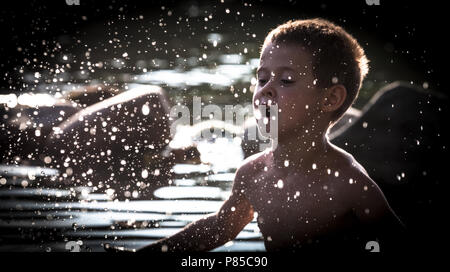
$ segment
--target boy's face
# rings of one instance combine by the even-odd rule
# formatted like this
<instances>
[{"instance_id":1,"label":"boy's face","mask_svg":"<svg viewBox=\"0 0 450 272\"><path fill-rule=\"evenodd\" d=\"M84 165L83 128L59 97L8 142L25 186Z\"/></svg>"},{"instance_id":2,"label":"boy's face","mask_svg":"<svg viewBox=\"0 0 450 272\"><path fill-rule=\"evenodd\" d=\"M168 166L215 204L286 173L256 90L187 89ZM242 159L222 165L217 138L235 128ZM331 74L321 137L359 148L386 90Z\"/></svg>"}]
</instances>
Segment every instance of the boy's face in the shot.
<instances>
[{"instance_id":1,"label":"boy's face","mask_svg":"<svg viewBox=\"0 0 450 272\"><path fill-rule=\"evenodd\" d=\"M315 87L315 80L313 76L311 56L305 49L298 45L282 44L275 44L269 43L265 48L260 58L260 63L257 73L257 85L253 97L253 104L255 112L262 109L261 105L277 104L278 108L278 123L279 135L282 136L290 132L303 133L302 129L309 127L319 115L321 94L320 90ZM261 112L262 117L266 117L266 112ZM259 127L263 130L268 128Z\"/></svg>"}]
</instances>

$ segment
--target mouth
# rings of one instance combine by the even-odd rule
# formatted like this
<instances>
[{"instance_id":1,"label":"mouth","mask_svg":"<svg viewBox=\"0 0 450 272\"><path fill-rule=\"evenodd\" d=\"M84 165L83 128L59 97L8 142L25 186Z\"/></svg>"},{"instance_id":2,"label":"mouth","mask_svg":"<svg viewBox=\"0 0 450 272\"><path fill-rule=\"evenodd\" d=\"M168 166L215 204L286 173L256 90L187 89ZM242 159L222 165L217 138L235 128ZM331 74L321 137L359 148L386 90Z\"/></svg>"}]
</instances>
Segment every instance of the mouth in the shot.
<instances>
[{"instance_id":1,"label":"mouth","mask_svg":"<svg viewBox=\"0 0 450 272\"><path fill-rule=\"evenodd\" d=\"M270 107L266 106L265 115L265 117L269 119L270 117Z\"/></svg>"},{"instance_id":2,"label":"mouth","mask_svg":"<svg viewBox=\"0 0 450 272\"><path fill-rule=\"evenodd\" d=\"M276 118L277 110L278 109L277 104L276 104L272 102L270 105L264 103L259 105L255 108L255 116L257 120L261 119L264 120L264 124L268 124L271 119L272 118Z\"/></svg>"}]
</instances>

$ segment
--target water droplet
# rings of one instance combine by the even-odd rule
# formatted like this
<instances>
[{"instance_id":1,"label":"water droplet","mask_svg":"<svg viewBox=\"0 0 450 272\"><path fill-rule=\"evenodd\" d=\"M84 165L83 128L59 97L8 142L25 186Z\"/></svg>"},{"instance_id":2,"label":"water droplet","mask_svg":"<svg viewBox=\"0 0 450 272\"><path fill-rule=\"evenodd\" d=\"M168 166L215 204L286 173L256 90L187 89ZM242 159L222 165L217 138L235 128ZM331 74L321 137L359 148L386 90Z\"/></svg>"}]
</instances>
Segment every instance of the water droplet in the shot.
<instances>
[{"instance_id":1,"label":"water droplet","mask_svg":"<svg viewBox=\"0 0 450 272\"><path fill-rule=\"evenodd\" d=\"M27 187L28 185L28 181L27 180L23 180L21 183L22 188L23 187Z\"/></svg>"},{"instance_id":2,"label":"water droplet","mask_svg":"<svg viewBox=\"0 0 450 272\"><path fill-rule=\"evenodd\" d=\"M280 190L281 189L284 187L284 182L280 179L279 181L278 179L277 186Z\"/></svg>"},{"instance_id":3,"label":"water droplet","mask_svg":"<svg viewBox=\"0 0 450 272\"><path fill-rule=\"evenodd\" d=\"M106 194L110 197L114 195L115 190L113 189L107 189L106 192Z\"/></svg>"},{"instance_id":4,"label":"water droplet","mask_svg":"<svg viewBox=\"0 0 450 272\"><path fill-rule=\"evenodd\" d=\"M150 107L146 104L145 103L142 107L142 111L141 109L143 115L148 115L150 112Z\"/></svg>"},{"instance_id":5,"label":"water droplet","mask_svg":"<svg viewBox=\"0 0 450 272\"><path fill-rule=\"evenodd\" d=\"M144 179L148 177L149 173L148 174L148 170L144 169L141 174L142 178L144 178Z\"/></svg>"},{"instance_id":6,"label":"water droplet","mask_svg":"<svg viewBox=\"0 0 450 272\"><path fill-rule=\"evenodd\" d=\"M138 191L137 192L136 190L132 192L132 197L134 198L138 198L139 194Z\"/></svg>"}]
</instances>

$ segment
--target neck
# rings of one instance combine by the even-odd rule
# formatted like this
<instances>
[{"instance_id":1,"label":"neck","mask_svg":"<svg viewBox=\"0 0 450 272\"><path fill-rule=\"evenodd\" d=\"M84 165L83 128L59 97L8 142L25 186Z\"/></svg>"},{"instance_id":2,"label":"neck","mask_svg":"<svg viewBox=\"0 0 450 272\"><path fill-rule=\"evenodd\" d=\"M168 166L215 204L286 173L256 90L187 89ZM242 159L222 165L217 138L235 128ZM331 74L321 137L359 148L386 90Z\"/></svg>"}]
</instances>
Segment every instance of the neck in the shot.
<instances>
[{"instance_id":1,"label":"neck","mask_svg":"<svg viewBox=\"0 0 450 272\"><path fill-rule=\"evenodd\" d=\"M300 133L290 133L291 137L286 137L278 138L278 144L272 146L273 159L274 166L279 167L286 167L286 166L298 168L299 167L306 169L311 169L315 163L317 165L323 164L321 162L325 160L330 150L330 145L326 131L314 134L309 131Z\"/></svg>"}]
</instances>

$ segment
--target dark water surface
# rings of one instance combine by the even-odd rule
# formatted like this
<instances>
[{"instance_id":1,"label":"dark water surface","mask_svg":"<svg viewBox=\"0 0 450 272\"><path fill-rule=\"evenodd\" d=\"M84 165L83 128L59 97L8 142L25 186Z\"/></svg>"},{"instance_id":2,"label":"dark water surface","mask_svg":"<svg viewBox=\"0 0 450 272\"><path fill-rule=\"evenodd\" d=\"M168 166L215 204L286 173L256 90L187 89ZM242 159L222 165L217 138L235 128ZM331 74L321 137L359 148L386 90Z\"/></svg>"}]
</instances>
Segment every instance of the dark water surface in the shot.
<instances>
[{"instance_id":1,"label":"dark water surface","mask_svg":"<svg viewBox=\"0 0 450 272\"><path fill-rule=\"evenodd\" d=\"M156 200L111 201L109 195L90 193L90 187L77 187L68 189L32 188L32 180L29 188L3 185L0 191L0 226L2 242L0 246L0 251L67 251L65 245L72 240L81 244L80 251L103 251L102 243L107 243L134 248L138 248L148 243L175 233L187 224L219 209L223 201L227 198L233 177L233 173L218 175L199 174L195 166L189 169L189 165L183 165L183 178L173 180L175 185L158 188L154 193ZM221 247L215 251L261 251L265 250L256 222L252 222L232 241ZM46 171L50 169L39 169L31 167L16 167L22 170L22 174L31 173L32 170ZM8 176L7 172L18 177L9 167L1 166L2 176ZM28 174L19 179L27 180ZM205 184L205 179L213 185Z\"/></svg>"}]
</instances>

